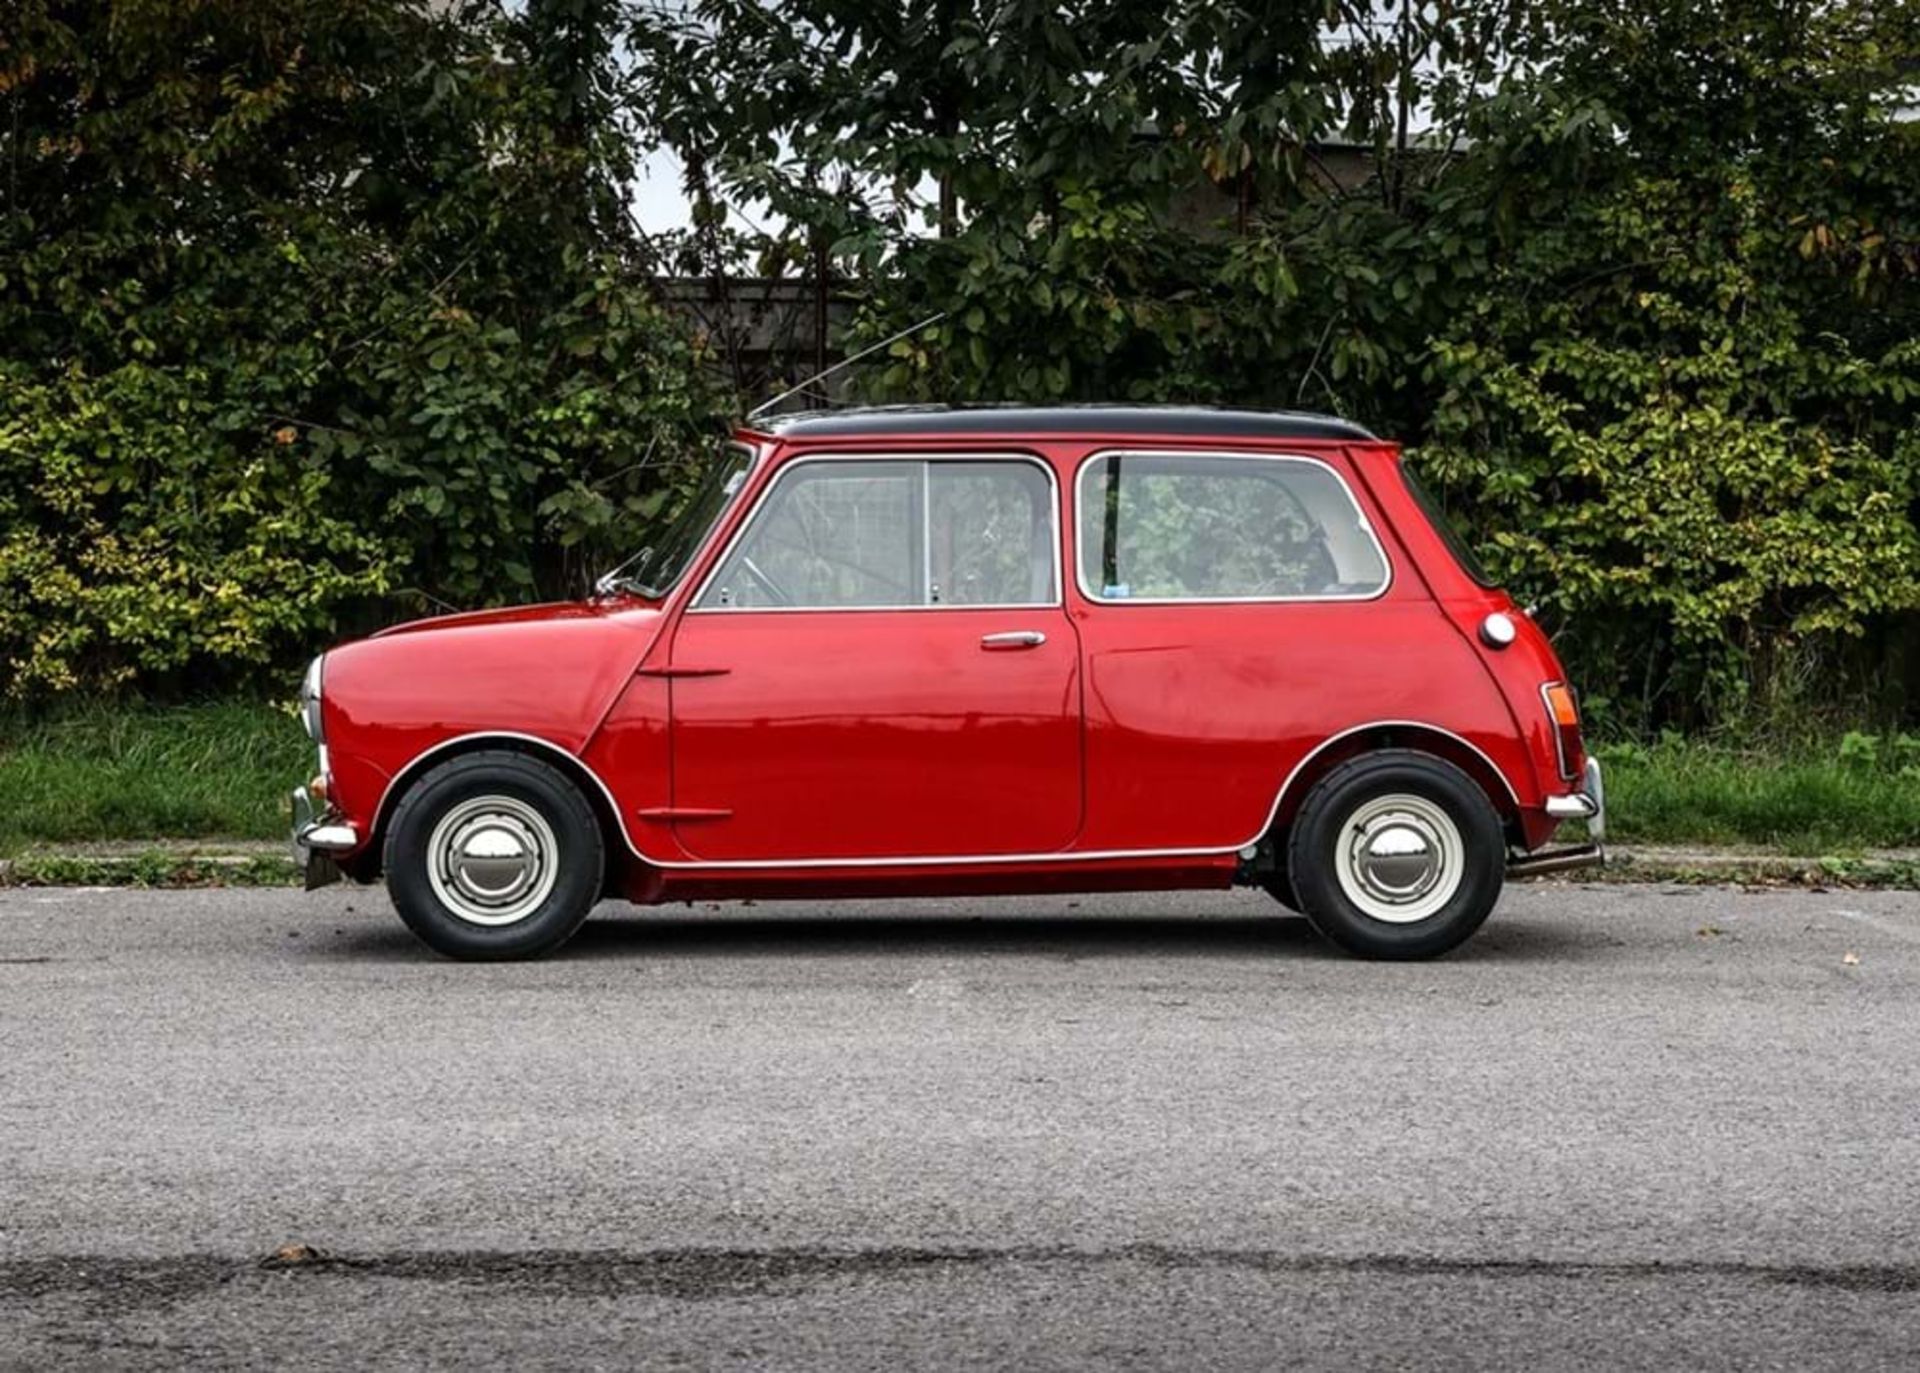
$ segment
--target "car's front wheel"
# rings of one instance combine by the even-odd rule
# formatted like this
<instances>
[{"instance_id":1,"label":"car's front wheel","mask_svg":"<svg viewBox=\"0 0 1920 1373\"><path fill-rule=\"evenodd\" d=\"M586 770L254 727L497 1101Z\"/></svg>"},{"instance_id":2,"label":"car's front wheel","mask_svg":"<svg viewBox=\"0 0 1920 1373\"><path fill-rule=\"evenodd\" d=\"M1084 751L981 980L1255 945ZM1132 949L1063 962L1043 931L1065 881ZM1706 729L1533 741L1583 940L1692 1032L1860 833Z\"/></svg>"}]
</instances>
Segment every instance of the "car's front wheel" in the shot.
<instances>
[{"instance_id":1,"label":"car's front wheel","mask_svg":"<svg viewBox=\"0 0 1920 1373\"><path fill-rule=\"evenodd\" d=\"M1343 763L1315 786L1292 823L1288 875L1303 913L1325 937L1351 953L1380 959L1419 959L1446 953L1473 934L1492 911L1504 881L1506 848L1502 825L1482 789L1457 767L1430 755L1406 750L1382 750Z\"/></svg>"},{"instance_id":2,"label":"car's front wheel","mask_svg":"<svg viewBox=\"0 0 1920 1373\"><path fill-rule=\"evenodd\" d=\"M535 957L557 947L578 930L601 891L605 860L600 827L586 799L566 777L539 759L504 750L461 755L430 770L404 794L388 826L384 863L390 895L404 923L437 952L467 961Z\"/></svg>"}]
</instances>

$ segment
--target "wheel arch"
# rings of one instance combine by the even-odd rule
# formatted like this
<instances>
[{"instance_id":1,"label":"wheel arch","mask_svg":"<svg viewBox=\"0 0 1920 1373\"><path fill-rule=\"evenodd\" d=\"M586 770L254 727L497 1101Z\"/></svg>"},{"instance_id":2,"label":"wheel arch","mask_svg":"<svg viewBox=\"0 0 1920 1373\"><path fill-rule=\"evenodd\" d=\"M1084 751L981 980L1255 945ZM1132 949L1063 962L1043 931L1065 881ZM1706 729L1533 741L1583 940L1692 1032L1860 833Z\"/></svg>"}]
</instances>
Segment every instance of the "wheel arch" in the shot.
<instances>
[{"instance_id":1,"label":"wheel arch","mask_svg":"<svg viewBox=\"0 0 1920 1373\"><path fill-rule=\"evenodd\" d=\"M1520 821L1521 803L1513 784L1485 752L1461 736L1439 726L1415 721L1375 721L1349 728L1326 739L1307 754L1282 783L1268 827L1268 836L1276 836L1287 829L1314 785L1341 764L1359 756L1384 749L1404 749L1428 754L1457 767L1479 786L1510 836Z\"/></svg>"},{"instance_id":2,"label":"wheel arch","mask_svg":"<svg viewBox=\"0 0 1920 1373\"><path fill-rule=\"evenodd\" d=\"M393 775L377 804L369 838L355 866L354 877L365 882L380 875L390 821L402 797L433 768L456 758L482 752L516 752L546 763L571 782L586 801L601 829L606 866L602 887L609 892L618 888L624 866L636 860L630 840L620 823L617 805L605 783L576 755L546 739L509 731L480 731L451 738L424 750Z\"/></svg>"}]
</instances>

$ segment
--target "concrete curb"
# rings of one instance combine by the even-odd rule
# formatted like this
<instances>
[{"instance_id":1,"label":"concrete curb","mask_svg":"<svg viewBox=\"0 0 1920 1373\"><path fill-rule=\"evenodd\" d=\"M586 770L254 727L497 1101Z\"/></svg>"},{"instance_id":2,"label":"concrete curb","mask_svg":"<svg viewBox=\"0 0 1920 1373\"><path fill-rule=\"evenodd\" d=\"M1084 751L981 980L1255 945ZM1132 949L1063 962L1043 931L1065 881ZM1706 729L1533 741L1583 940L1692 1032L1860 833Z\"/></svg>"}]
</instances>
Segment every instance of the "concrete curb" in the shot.
<instances>
[{"instance_id":1,"label":"concrete curb","mask_svg":"<svg viewBox=\"0 0 1920 1373\"><path fill-rule=\"evenodd\" d=\"M1738 846L1624 845L1608 851L1611 858L1615 853L1630 861L1664 865L1710 867L1761 863L1809 864L1829 861L1864 862L1887 864L1920 864L1920 848L1863 849L1843 854L1810 855Z\"/></svg>"},{"instance_id":2,"label":"concrete curb","mask_svg":"<svg viewBox=\"0 0 1920 1373\"><path fill-rule=\"evenodd\" d=\"M1574 871L1541 880L1629 883L1677 883L1699 885L1846 887L1920 889L1920 849L1863 850L1853 854L1816 856L1750 849L1661 846L1621 846L1608 849L1608 863L1602 868Z\"/></svg>"},{"instance_id":3,"label":"concrete curb","mask_svg":"<svg viewBox=\"0 0 1920 1373\"><path fill-rule=\"evenodd\" d=\"M202 845L105 845L43 846L0 860L0 886L122 886L145 887L261 886L295 885L300 875L285 844L248 844L239 851Z\"/></svg>"}]
</instances>

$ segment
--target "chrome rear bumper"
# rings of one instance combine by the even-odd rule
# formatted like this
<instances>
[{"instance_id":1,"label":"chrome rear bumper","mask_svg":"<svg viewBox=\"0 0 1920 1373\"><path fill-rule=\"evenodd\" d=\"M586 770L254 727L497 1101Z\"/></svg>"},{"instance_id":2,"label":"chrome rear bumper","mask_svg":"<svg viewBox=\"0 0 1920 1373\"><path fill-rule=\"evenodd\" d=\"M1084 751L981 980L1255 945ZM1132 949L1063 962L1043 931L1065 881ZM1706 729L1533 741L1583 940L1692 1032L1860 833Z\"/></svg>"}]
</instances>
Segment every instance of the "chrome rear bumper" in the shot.
<instances>
[{"instance_id":1,"label":"chrome rear bumper","mask_svg":"<svg viewBox=\"0 0 1920 1373\"><path fill-rule=\"evenodd\" d=\"M1582 845L1535 851L1510 858L1507 867L1508 877L1527 877L1599 865L1605 862L1606 815L1604 787L1601 764L1590 756L1586 762L1582 790L1573 793L1546 797L1544 804L1545 814L1560 819L1581 819L1586 821L1590 843Z\"/></svg>"},{"instance_id":2,"label":"chrome rear bumper","mask_svg":"<svg viewBox=\"0 0 1920 1373\"><path fill-rule=\"evenodd\" d=\"M1597 845L1605 841L1605 797L1601 767L1597 759L1589 757L1586 763L1582 790L1571 794L1546 797L1544 807L1548 815L1563 819L1586 819L1590 837Z\"/></svg>"},{"instance_id":3,"label":"chrome rear bumper","mask_svg":"<svg viewBox=\"0 0 1920 1373\"><path fill-rule=\"evenodd\" d=\"M348 852L359 846L359 836L354 827L331 815L316 815L311 793L304 785L292 792L292 847L294 859L304 872L306 889L310 890L338 881L342 875L336 855Z\"/></svg>"}]
</instances>

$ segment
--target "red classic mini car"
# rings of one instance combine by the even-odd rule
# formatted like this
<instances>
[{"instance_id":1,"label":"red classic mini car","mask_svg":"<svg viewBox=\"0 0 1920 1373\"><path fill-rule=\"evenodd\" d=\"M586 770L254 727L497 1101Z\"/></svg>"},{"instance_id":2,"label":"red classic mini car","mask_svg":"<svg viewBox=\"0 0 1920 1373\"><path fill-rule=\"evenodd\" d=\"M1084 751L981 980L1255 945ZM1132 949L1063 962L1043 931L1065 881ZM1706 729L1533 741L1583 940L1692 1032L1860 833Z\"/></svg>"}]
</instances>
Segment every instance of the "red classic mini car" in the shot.
<instances>
[{"instance_id":1,"label":"red classic mini car","mask_svg":"<svg viewBox=\"0 0 1920 1373\"><path fill-rule=\"evenodd\" d=\"M305 725L319 746L319 774L294 796L296 847L313 886L338 876L385 881L404 922L436 951L477 960L551 951L609 894L645 904L694 899L1262 887L1345 950L1384 959L1432 956L1458 945L1488 917L1506 877L1601 862L1603 795L1568 684L1543 632L1479 571L1388 443L1337 418L1188 408L879 408L787 415L753 424L716 452L679 515L635 536L641 550L585 602L479 612L403 625L316 658L302 689ZM1565 818L1586 820L1589 844L1543 850Z\"/></svg>"}]
</instances>

